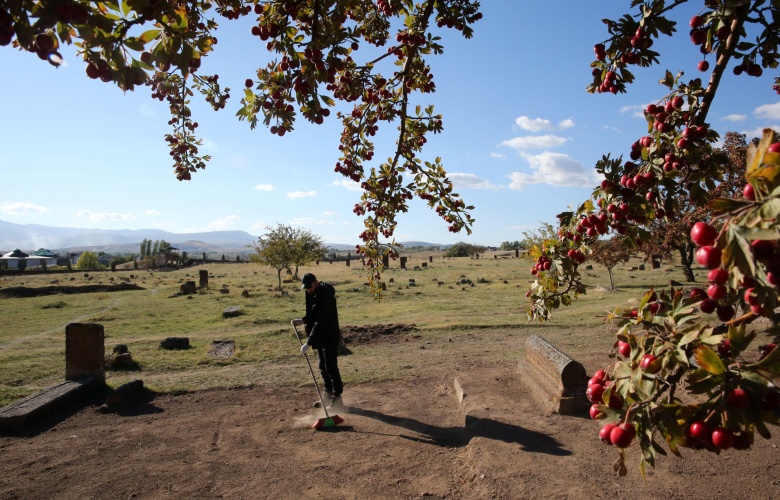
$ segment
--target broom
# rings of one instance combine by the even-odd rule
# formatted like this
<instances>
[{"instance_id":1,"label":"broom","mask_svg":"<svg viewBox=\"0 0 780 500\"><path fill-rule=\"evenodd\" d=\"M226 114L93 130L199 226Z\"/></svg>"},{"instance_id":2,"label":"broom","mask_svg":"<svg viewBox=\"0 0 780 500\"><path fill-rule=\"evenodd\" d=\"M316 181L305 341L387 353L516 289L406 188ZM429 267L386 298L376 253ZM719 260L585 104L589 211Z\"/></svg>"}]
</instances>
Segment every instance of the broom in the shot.
<instances>
[{"instance_id":1,"label":"broom","mask_svg":"<svg viewBox=\"0 0 780 500\"><path fill-rule=\"evenodd\" d=\"M329 415L322 397L322 395L317 383L315 375L308 357L306 353L301 353L306 361L306 362L315 385L321 406L325 413L325 418L319 418L312 426L312 428L316 429L333 427L343 422L343 418L337 415ZM294 329L301 348L303 345L297 326L302 323L292 320L291 323Z\"/></svg>"}]
</instances>

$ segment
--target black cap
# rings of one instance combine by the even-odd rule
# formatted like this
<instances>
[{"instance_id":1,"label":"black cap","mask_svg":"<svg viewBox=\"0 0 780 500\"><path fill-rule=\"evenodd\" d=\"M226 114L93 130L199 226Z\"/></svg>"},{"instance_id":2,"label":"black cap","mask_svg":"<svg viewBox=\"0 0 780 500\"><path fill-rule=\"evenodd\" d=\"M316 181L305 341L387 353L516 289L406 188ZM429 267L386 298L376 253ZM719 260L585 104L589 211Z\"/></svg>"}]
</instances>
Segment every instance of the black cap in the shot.
<instances>
[{"instance_id":1,"label":"black cap","mask_svg":"<svg viewBox=\"0 0 780 500\"><path fill-rule=\"evenodd\" d=\"M302 279L302 289L308 289L316 280L316 276L310 273L305 273Z\"/></svg>"}]
</instances>

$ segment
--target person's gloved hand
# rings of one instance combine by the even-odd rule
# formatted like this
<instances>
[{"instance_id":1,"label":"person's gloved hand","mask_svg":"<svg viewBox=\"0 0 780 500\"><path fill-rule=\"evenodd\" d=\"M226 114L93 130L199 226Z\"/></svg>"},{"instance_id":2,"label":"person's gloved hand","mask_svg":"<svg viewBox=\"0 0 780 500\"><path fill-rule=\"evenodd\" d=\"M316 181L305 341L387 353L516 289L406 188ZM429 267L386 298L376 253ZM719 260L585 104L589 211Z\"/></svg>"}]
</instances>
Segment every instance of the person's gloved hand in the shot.
<instances>
[{"instance_id":1,"label":"person's gloved hand","mask_svg":"<svg viewBox=\"0 0 780 500\"><path fill-rule=\"evenodd\" d=\"M303 320L301 319L294 319L293 318L292 323L295 326L299 326L303 325Z\"/></svg>"},{"instance_id":2,"label":"person's gloved hand","mask_svg":"<svg viewBox=\"0 0 780 500\"><path fill-rule=\"evenodd\" d=\"M306 354L306 353L309 349L310 348L309 344L303 344L300 349L301 353Z\"/></svg>"}]
</instances>

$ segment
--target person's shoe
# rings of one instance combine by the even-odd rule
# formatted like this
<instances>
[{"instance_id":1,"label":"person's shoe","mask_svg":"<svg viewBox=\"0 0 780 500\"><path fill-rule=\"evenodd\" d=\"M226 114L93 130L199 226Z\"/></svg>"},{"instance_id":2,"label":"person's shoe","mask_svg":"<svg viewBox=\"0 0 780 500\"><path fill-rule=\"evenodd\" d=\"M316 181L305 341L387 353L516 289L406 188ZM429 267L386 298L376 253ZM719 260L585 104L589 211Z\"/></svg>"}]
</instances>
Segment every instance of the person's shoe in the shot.
<instances>
[{"instance_id":1,"label":"person's shoe","mask_svg":"<svg viewBox=\"0 0 780 500\"><path fill-rule=\"evenodd\" d=\"M330 406L329 402L330 400L331 402L334 397L332 393L328 391L323 391L322 396L322 401L317 399L319 400L314 401L313 406L315 408L321 408L322 404L323 400L328 408Z\"/></svg>"},{"instance_id":2,"label":"person's shoe","mask_svg":"<svg viewBox=\"0 0 780 500\"><path fill-rule=\"evenodd\" d=\"M335 409L337 410L343 407L343 403L342 398L339 394L339 396L333 396L327 408L330 409Z\"/></svg>"}]
</instances>

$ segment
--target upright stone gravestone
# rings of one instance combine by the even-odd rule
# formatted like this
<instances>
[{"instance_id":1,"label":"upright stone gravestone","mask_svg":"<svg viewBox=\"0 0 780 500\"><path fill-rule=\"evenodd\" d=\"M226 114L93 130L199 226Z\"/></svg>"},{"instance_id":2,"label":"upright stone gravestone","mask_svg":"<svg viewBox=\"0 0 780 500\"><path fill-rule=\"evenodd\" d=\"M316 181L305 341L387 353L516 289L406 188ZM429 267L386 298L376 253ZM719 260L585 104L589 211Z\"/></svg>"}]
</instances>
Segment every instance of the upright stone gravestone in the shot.
<instances>
[{"instance_id":1,"label":"upright stone gravestone","mask_svg":"<svg viewBox=\"0 0 780 500\"><path fill-rule=\"evenodd\" d=\"M408 257L404 256L400 257L400 268L402 269L406 269L406 266Z\"/></svg>"},{"instance_id":2,"label":"upright stone gravestone","mask_svg":"<svg viewBox=\"0 0 780 500\"><path fill-rule=\"evenodd\" d=\"M75 380L82 377L93 377L105 383L105 361L104 330L102 325L93 323L71 323L66 326L66 363L65 376L66 380Z\"/></svg>"},{"instance_id":3,"label":"upright stone gravestone","mask_svg":"<svg viewBox=\"0 0 780 500\"><path fill-rule=\"evenodd\" d=\"M662 256L657 254L653 254L651 257L652 265L652 269L655 270L660 268L661 264L661 258Z\"/></svg>"},{"instance_id":4,"label":"upright stone gravestone","mask_svg":"<svg viewBox=\"0 0 780 500\"><path fill-rule=\"evenodd\" d=\"M389 255L384 255L382 261L383 259L383 265L385 269L388 269L389 267Z\"/></svg>"},{"instance_id":5,"label":"upright stone gravestone","mask_svg":"<svg viewBox=\"0 0 780 500\"><path fill-rule=\"evenodd\" d=\"M208 271L206 270L199 270L199 274L200 288L205 289L209 288L208 287Z\"/></svg>"}]
</instances>

